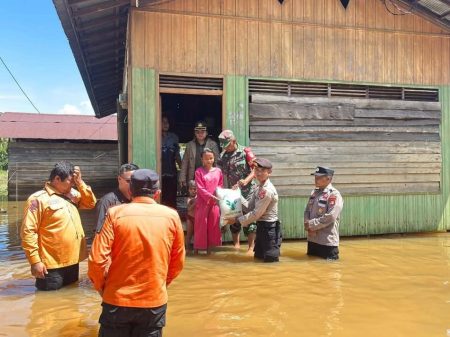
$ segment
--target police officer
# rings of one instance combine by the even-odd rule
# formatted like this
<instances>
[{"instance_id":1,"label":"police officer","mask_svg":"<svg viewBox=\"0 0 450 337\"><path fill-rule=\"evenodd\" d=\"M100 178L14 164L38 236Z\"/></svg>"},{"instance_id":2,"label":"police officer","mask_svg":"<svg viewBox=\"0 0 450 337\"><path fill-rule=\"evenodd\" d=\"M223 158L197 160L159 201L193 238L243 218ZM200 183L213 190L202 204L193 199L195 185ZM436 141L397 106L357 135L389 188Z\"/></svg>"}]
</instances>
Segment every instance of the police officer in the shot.
<instances>
[{"instance_id":1,"label":"police officer","mask_svg":"<svg viewBox=\"0 0 450 337\"><path fill-rule=\"evenodd\" d=\"M339 259L339 219L343 206L343 200L339 191L332 186L331 182L335 171L326 167L318 166L314 173L310 174L315 176L315 188L312 192L304 212L304 227L308 234L307 236L308 242L307 254L321 257L325 259L335 260Z\"/></svg>"},{"instance_id":2,"label":"police officer","mask_svg":"<svg viewBox=\"0 0 450 337\"><path fill-rule=\"evenodd\" d=\"M255 172L255 176L258 182L258 186L254 191L249 203L242 197L243 206L249 212L240 217L228 221L228 223L238 223L244 227L256 221L257 227L256 237L254 251L254 258L264 260L264 262L279 262L280 248L282 240L280 224L278 217L278 195L276 189L270 181L269 177L272 171L272 165L269 160L262 158L258 158L254 161L256 165Z\"/></svg>"}]
</instances>

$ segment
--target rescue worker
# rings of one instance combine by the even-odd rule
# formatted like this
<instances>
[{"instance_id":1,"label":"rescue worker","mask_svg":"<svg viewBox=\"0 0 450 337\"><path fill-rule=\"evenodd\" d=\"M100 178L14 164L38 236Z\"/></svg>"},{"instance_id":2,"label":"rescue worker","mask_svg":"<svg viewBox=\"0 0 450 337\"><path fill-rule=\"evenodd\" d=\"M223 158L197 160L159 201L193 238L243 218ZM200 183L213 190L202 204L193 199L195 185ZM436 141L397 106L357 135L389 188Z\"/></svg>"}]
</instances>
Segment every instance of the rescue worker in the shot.
<instances>
[{"instance_id":1,"label":"rescue worker","mask_svg":"<svg viewBox=\"0 0 450 337\"><path fill-rule=\"evenodd\" d=\"M95 236L88 262L88 275L96 289L103 298L102 311L99 321L100 325L99 336L156 336L162 336L162 329L165 325L165 319L167 303L167 287L180 273L184 264L185 254L183 228L177 212L169 207L157 204L154 200L159 194L159 177L153 170L140 169L133 172L130 185L132 202L128 204L123 204L109 209L102 230Z\"/></svg>"},{"instance_id":2,"label":"rescue worker","mask_svg":"<svg viewBox=\"0 0 450 337\"><path fill-rule=\"evenodd\" d=\"M220 167L224 176L224 188L240 188L242 196L249 201L256 186L252 167L255 157L250 149L238 144L234 133L230 130L223 130L219 136L219 140L222 150L218 163L218 167ZM243 228L244 234L248 239L248 251L253 252L257 228L254 222ZM233 244L235 248L240 248L240 237L241 225L237 223L230 225L230 230L232 234Z\"/></svg>"},{"instance_id":3,"label":"rescue worker","mask_svg":"<svg viewBox=\"0 0 450 337\"><path fill-rule=\"evenodd\" d=\"M111 207L125 203L129 203L131 200L131 198L129 186L132 172L140 168L136 165L131 163L127 163L122 165L119 169L117 179L118 183L118 187L116 190L105 195L97 202L96 209L96 226L95 233L99 233L103 225L107 210Z\"/></svg>"},{"instance_id":4,"label":"rescue worker","mask_svg":"<svg viewBox=\"0 0 450 337\"><path fill-rule=\"evenodd\" d=\"M219 149L217 143L212 139L208 137L207 123L200 121L195 124L194 131L194 139L187 143L185 151L183 157L181 166L181 170L179 176L179 184L183 187L187 186L187 182L195 179L195 173L196 169L202 166L201 154L206 147L212 150L214 154L215 164L218 157L219 159Z\"/></svg>"},{"instance_id":5,"label":"rescue worker","mask_svg":"<svg viewBox=\"0 0 450 337\"><path fill-rule=\"evenodd\" d=\"M312 192L304 212L304 227L307 232L307 237L308 243L307 254L317 256L326 259L335 260L339 259L339 219L343 206L343 200L339 191L333 187L331 183L335 171L327 167L318 166L314 173L310 174L315 176L315 188Z\"/></svg>"},{"instance_id":6,"label":"rescue worker","mask_svg":"<svg viewBox=\"0 0 450 337\"><path fill-rule=\"evenodd\" d=\"M91 189L82 179L80 168L68 162L62 161L55 164L43 189L31 195L26 202L24 210L24 216L21 228L22 247L31 266L31 273L36 279L36 288L40 290L56 290L66 285L76 282L79 276L79 262L87 257L86 241L79 214L78 209L91 209L95 207L96 199ZM74 185L77 190L73 189Z\"/></svg>"},{"instance_id":7,"label":"rescue worker","mask_svg":"<svg viewBox=\"0 0 450 337\"><path fill-rule=\"evenodd\" d=\"M256 221L257 228L254 252L254 257L265 262L279 262L280 250L282 241L281 228L278 216L278 195L276 190L269 178L272 172L272 165L269 160L262 158L258 158L254 160L256 166L255 171L255 176L258 182L257 188L255 189L249 202L241 197L244 208L249 212L235 219L225 220L229 224L238 223L244 227Z\"/></svg>"}]
</instances>

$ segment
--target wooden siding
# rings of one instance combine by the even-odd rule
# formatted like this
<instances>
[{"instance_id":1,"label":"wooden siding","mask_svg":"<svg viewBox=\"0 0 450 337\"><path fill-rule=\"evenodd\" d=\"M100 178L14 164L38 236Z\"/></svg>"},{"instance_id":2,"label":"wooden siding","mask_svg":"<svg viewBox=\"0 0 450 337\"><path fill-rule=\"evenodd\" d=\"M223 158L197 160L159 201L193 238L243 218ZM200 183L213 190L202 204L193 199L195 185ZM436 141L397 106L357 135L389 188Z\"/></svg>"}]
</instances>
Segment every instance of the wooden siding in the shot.
<instances>
[{"instance_id":1,"label":"wooden siding","mask_svg":"<svg viewBox=\"0 0 450 337\"><path fill-rule=\"evenodd\" d=\"M118 151L118 147L117 143L80 143L30 142L10 142L8 150L8 196L10 200L26 200L29 195L39 190L44 186L55 163L62 160L66 160L71 162L75 165L80 166L83 179L87 184L91 186L97 198L116 188L117 184L116 180L119 164Z\"/></svg>"},{"instance_id":2,"label":"wooden siding","mask_svg":"<svg viewBox=\"0 0 450 337\"><path fill-rule=\"evenodd\" d=\"M153 68L160 72L200 74L223 74L286 78L332 80L373 83L410 84L450 84L450 36L440 28L415 15L393 16L386 11L381 1L353 0L346 12L338 1L328 2L321 0L286 0L282 6L276 0L176 0L135 10L132 14L132 34L131 53L133 66Z\"/></svg>"},{"instance_id":3,"label":"wooden siding","mask_svg":"<svg viewBox=\"0 0 450 337\"><path fill-rule=\"evenodd\" d=\"M250 104L250 144L257 156L266 157L274 163L273 181L281 195L290 196L307 195L311 189L311 173L316 165L329 166L336 170L335 185L345 194L383 194L432 192L436 193L440 192L441 147L439 132L441 113L441 106L439 102L421 102L386 100L311 97L304 98L254 94Z\"/></svg>"}]
</instances>

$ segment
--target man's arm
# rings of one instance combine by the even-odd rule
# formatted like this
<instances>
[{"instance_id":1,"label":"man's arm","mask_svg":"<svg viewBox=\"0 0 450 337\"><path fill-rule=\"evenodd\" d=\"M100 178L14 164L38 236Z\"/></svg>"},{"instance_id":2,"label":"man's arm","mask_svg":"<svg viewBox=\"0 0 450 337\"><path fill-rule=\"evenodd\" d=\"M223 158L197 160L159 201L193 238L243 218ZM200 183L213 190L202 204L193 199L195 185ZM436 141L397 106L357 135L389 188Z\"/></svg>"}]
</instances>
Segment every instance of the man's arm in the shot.
<instances>
[{"instance_id":1,"label":"man's arm","mask_svg":"<svg viewBox=\"0 0 450 337\"><path fill-rule=\"evenodd\" d=\"M264 214L272 199L272 193L266 191L264 198L260 201L254 209L248 213L238 218L239 223L244 227L250 224L251 223L255 222ZM257 193L257 189L256 191L253 193ZM256 198L256 194L255 196L252 198Z\"/></svg>"},{"instance_id":2,"label":"man's arm","mask_svg":"<svg viewBox=\"0 0 450 337\"><path fill-rule=\"evenodd\" d=\"M185 254L184 235L183 230L180 219L177 215L175 221L174 236L174 240L172 246L170 260L168 268L168 272L166 282L167 286L180 274L183 268L185 259Z\"/></svg>"},{"instance_id":3,"label":"man's arm","mask_svg":"<svg viewBox=\"0 0 450 337\"><path fill-rule=\"evenodd\" d=\"M108 211L105 221L101 230L95 237L90 251L88 262L88 275L94 286L97 291L102 292L104 287L106 277L111 261L111 251L114 240L114 232L110 212Z\"/></svg>"},{"instance_id":4,"label":"man's arm","mask_svg":"<svg viewBox=\"0 0 450 337\"><path fill-rule=\"evenodd\" d=\"M187 172L189 164L190 151L190 144L192 143L188 143L186 146L185 150L181 164L181 168L179 176L179 184L183 186L186 185L186 180Z\"/></svg>"},{"instance_id":5,"label":"man's arm","mask_svg":"<svg viewBox=\"0 0 450 337\"><path fill-rule=\"evenodd\" d=\"M106 214L108 210L111 206L111 204L110 200L106 200L108 199L104 197L97 202L96 207L96 224L95 233L99 233L101 230L103 226L105 220Z\"/></svg>"}]
</instances>

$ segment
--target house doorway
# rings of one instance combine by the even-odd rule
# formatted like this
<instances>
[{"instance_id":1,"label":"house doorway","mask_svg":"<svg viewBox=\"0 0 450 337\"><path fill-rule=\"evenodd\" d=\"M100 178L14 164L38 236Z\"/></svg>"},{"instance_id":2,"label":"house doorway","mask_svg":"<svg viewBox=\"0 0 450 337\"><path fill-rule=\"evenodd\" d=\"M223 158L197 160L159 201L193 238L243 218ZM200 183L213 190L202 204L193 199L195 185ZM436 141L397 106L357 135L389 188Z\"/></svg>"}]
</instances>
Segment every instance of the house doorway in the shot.
<instances>
[{"instance_id":1,"label":"house doorway","mask_svg":"<svg viewBox=\"0 0 450 337\"><path fill-rule=\"evenodd\" d=\"M170 126L169 131L176 134L179 138L180 154L182 159L187 143L194 139L194 127L197 121L205 122L208 128L208 136L218 143L218 136L222 130L222 95L203 95L189 94L167 93L161 93L160 101L161 103L161 115L168 118ZM181 188L178 184L168 183L164 184L164 178L161 188L163 197L169 193L176 193L177 197L176 207L182 219L184 219L186 214L186 206L187 188Z\"/></svg>"}]
</instances>

